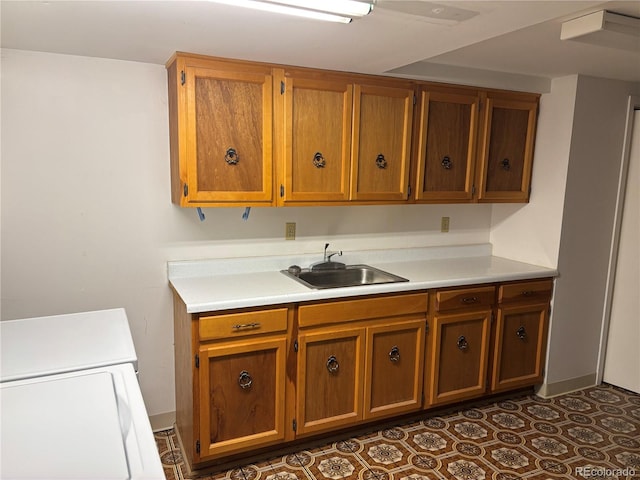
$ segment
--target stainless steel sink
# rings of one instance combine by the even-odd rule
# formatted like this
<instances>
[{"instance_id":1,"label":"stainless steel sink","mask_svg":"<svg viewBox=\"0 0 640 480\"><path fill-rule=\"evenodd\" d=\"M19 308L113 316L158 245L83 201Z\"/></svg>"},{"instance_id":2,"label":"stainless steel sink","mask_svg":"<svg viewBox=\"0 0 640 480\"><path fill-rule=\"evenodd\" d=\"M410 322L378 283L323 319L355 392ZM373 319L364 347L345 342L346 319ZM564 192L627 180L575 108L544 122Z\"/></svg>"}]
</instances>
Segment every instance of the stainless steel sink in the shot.
<instances>
[{"instance_id":1,"label":"stainless steel sink","mask_svg":"<svg viewBox=\"0 0 640 480\"><path fill-rule=\"evenodd\" d=\"M310 288L319 289L358 286L402 282L408 281L408 279L401 277L367 265L348 265L341 269L318 270L302 269L290 267L290 269L280 271L284 274Z\"/></svg>"}]
</instances>

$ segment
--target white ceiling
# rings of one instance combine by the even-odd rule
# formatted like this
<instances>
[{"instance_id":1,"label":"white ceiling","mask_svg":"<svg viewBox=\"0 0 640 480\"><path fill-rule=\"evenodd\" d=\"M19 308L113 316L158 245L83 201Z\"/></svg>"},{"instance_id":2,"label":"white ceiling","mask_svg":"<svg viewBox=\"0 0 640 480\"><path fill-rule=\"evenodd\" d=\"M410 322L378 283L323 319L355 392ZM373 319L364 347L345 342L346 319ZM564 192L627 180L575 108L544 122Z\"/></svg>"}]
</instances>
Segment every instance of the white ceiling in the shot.
<instances>
[{"instance_id":1,"label":"white ceiling","mask_svg":"<svg viewBox=\"0 0 640 480\"><path fill-rule=\"evenodd\" d=\"M534 91L548 91L551 78L579 73L595 76L640 82L640 37L637 51L620 50L573 41L560 41L561 21L603 9L640 17L640 0L606 2L569 0L557 1L467 1L379 0L371 14L350 24L333 24L257 11L203 1L178 0L170 1L134 1L0 0L1 47L164 64L175 51L366 73L398 75L419 78ZM440 14L431 13L437 5L445 8Z\"/></svg>"}]
</instances>

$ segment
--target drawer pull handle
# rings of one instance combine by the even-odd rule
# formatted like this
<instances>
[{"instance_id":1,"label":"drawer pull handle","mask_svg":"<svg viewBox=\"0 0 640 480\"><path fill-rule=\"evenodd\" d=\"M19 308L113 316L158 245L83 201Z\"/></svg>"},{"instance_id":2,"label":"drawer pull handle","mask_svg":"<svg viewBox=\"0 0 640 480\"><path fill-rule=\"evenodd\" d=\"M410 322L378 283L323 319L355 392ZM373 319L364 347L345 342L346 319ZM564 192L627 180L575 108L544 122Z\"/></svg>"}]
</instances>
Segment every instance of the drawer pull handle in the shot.
<instances>
[{"instance_id":1,"label":"drawer pull handle","mask_svg":"<svg viewBox=\"0 0 640 480\"><path fill-rule=\"evenodd\" d=\"M464 336L460 336L457 341L457 347L462 351L466 350L468 347L469 346L467 341L465 337Z\"/></svg>"},{"instance_id":2,"label":"drawer pull handle","mask_svg":"<svg viewBox=\"0 0 640 480\"><path fill-rule=\"evenodd\" d=\"M251 322L253 323L241 324L234 324L232 328L236 330L247 329L260 328L261 324L258 322Z\"/></svg>"},{"instance_id":3,"label":"drawer pull handle","mask_svg":"<svg viewBox=\"0 0 640 480\"><path fill-rule=\"evenodd\" d=\"M500 163L502 167L503 170L508 171L510 170L510 162L508 158L504 158Z\"/></svg>"},{"instance_id":4,"label":"drawer pull handle","mask_svg":"<svg viewBox=\"0 0 640 480\"><path fill-rule=\"evenodd\" d=\"M441 164L443 168L448 170L452 168L453 165L451 160L450 157L446 156L445 156L442 161Z\"/></svg>"},{"instance_id":5,"label":"drawer pull handle","mask_svg":"<svg viewBox=\"0 0 640 480\"><path fill-rule=\"evenodd\" d=\"M242 370L238 378L238 382L239 386L243 389L247 389L251 388L252 384L252 378L250 374L245 370Z\"/></svg>"},{"instance_id":6,"label":"drawer pull handle","mask_svg":"<svg viewBox=\"0 0 640 480\"><path fill-rule=\"evenodd\" d=\"M530 290L526 290L521 292L522 296L529 297L535 295L535 291Z\"/></svg>"},{"instance_id":7,"label":"drawer pull handle","mask_svg":"<svg viewBox=\"0 0 640 480\"><path fill-rule=\"evenodd\" d=\"M326 367L329 372L329 373L334 374L338 372L339 368L339 362L338 362L336 357L332 355L327 359L326 366Z\"/></svg>"},{"instance_id":8,"label":"drawer pull handle","mask_svg":"<svg viewBox=\"0 0 640 480\"><path fill-rule=\"evenodd\" d=\"M387 167L388 163L383 154L378 154L375 161L376 165L379 169L384 169Z\"/></svg>"},{"instance_id":9,"label":"drawer pull handle","mask_svg":"<svg viewBox=\"0 0 640 480\"><path fill-rule=\"evenodd\" d=\"M227 164L230 165L234 165L238 164L239 160L239 156L234 148L228 148L225 155L224 159Z\"/></svg>"},{"instance_id":10,"label":"drawer pull handle","mask_svg":"<svg viewBox=\"0 0 640 480\"><path fill-rule=\"evenodd\" d=\"M389 354L389 358L391 362L399 362L400 360L400 352L398 347L397 346L393 346L390 351Z\"/></svg>"},{"instance_id":11,"label":"drawer pull handle","mask_svg":"<svg viewBox=\"0 0 640 480\"><path fill-rule=\"evenodd\" d=\"M461 303L465 304L469 304L478 303L479 301L478 297L465 297L461 299Z\"/></svg>"},{"instance_id":12,"label":"drawer pull handle","mask_svg":"<svg viewBox=\"0 0 640 480\"><path fill-rule=\"evenodd\" d=\"M516 332L516 336L522 340L524 341L526 339L527 335L526 330L524 326L520 326L517 330Z\"/></svg>"}]
</instances>

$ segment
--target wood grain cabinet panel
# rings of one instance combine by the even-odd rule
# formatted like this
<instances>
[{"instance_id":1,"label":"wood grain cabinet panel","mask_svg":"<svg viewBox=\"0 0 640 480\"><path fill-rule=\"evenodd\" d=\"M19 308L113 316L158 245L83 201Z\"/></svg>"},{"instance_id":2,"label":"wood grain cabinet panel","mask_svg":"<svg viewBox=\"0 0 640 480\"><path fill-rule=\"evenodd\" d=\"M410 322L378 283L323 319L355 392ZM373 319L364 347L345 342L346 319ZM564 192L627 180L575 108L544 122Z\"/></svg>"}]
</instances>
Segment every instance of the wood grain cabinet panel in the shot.
<instances>
[{"instance_id":1,"label":"wood grain cabinet panel","mask_svg":"<svg viewBox=\"0 0 640 480\"><path fill-rule=\"evenodd\" d=\"M553 286L552 278L534 281L514 282L500 285L498 289L498 308L493 351L493 362L491 379L491 390L497 392L543 383L550 303Z\"/></svg>"},{"instance_id":2,"label":"wood grain cabinet panel","mask_svg":"<svg viewBox=\"0 0 640 480\"><path fill-rule=\"evenodd\" d=\"M168 68L169 84L170 133L172 172L172 201L183 206L242 205L263 205L272 203L273 197L272 127L273 119L273 80L269 66L177 54Z\"/></svg>"},{"instance_id":3,"label":"wood grain cabinet panel","mask_svg":"<svg viewBox=\"0 0 640 480\"><path fill-rule=\"evenodd\" d=\"M486 95L478 173L478 200L482 202L525 202L529 200L538 104L538 96L524 94L520 96L492 93Z\"/></svg>"},{"instance_id":4,"label":"wood grain cabinet panel","mask_svg":"<svg viewBox=\"0 0 640 480\"><path fill-rule=\"evenodd\" d=\"M544 371L544 357L546 350L548 315L549 302L539 304L521 305L507 305L499 307L497 317L493 364L492 382L491 387L494 392L507 390L542 383Z\"/></svg>"},{"instance_id":5,"label":"wood grain cabinet panel","mask_svg":"<svg viewBox=\"0 0 640 480\"><path fill-rule=\"evenodd\" d=\"M216 458L228 453L259 446L263 446L282 441L285 437L285 414L284 410L286 337L283 335L275 338L217 345L203 345L199 350L200 410L200 457Z\"/></svg>"},{"instance_id":6,"label":"wood grain cabinet panel","mask_svg":"<svg viewBox=\"0 0 640 480\"><path fill-rule=\"evenodd\" d=\"M285 204L290 201L297 202L345 201L349 199L349 176L351 141L353 86L346 80L327 80L295 73L285 73L284 80L284 176L281 190L282 200Z\"/></svg>"},{"instance_id":7,"label":"wood grain cabinet panel","mask_svg":"<svg viewBox=\"0 0 640 480\"><path fill-rule=\"evenodd\" d=\"M297 434L301 435L334 429L356 423L363 419L362 398L363 390L365 329L361 328L349 328L347 329L326 329L319 331L302 333L299 337L298 363L296 400L297 424Z\"/></svg>"},{"instance_id":8,"label":"wood grain cabinet panel","mask_svg":"<svg viewBox=\"0 0 640 480\"><path fill-rule=\"evenodd\" d=\"M410 321L404 321L367 328L367 344L365 384L365 419L396 415L419 409L422 403L422 384L423 380L425 319L422 318Z\"/></svg>"},{"instance_id":9,"label":"wood grain cabinet panel","mask_svg":"<svg viewBox=\"0 0 640 480\"><path fill-rule=\"evenodd\" d=\"M439 315L434 317L434 333L431 348L432 360L431 364L432 368L430 395L431 404L436 405L449 403L482 395L486 390L491 310L481 310L473 312Z\"/></svg>"},{"instance_id":10,"label":"wood grain cabinet panel","mask_svg":"<svg viewBox=\"0 0 640 480\"><path fill-rule=\"evenodd\" d=\"M355 84L354 89L354 114L351 163L351 200L394 201L405 201L408 197L408 192L414 92L408 84L402 87L376 86Z\"/></svg>"},{"instance_id":11,"label":"wood grain cabinet panel","mask_svg":"<svg viewBox=\"0 0 640 480\"><path fill-rule=\"evenodd\" d=\"M434 90L422 88L420 95L420 123L417 152L416 200L420 202L469 201L473 198L473 185L476 160L476 142L478 126L479 94L474 90Z\"/></svg>"}]
</instances>

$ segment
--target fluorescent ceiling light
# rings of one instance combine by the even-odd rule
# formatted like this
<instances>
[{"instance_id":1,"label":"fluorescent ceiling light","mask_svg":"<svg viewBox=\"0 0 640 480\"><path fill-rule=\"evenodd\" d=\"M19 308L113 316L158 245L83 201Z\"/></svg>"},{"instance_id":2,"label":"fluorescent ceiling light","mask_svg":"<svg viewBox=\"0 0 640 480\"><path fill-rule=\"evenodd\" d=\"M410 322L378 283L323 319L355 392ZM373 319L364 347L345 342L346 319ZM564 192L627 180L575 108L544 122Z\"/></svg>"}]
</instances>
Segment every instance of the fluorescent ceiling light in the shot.
<instances>
[{"instance_id":1,"label":"fluorescent ceiling light","mask_svg":"<svg viewBox=\"0 0 640 480\"><path fill-rule=\"evenodd\" d=\"M343 23L350 23L353 17L361 17L370 13L373 8L373 0L366 1L350 0L209 0L219 3L265 11L327 21Z\"/></svg>"},{"instance_id":2,"label":"fluorescent ceiling light","mask_svg":"<svg viewBox=\"0 0 640 480\"><path fill-rule=\"evenodd\" d=\"M640 19L603 10L562 23L561 39L579 41L614 48L635 51L640 51Z\"/></svg>"}]
</instances>

